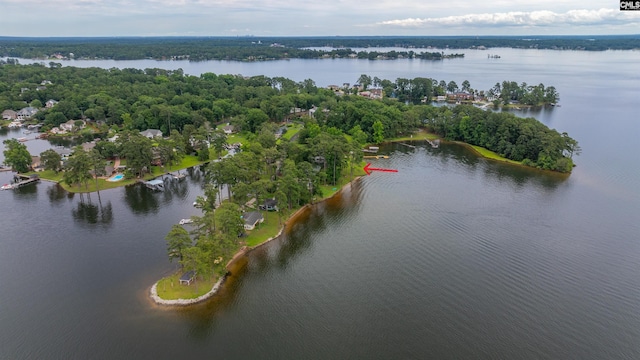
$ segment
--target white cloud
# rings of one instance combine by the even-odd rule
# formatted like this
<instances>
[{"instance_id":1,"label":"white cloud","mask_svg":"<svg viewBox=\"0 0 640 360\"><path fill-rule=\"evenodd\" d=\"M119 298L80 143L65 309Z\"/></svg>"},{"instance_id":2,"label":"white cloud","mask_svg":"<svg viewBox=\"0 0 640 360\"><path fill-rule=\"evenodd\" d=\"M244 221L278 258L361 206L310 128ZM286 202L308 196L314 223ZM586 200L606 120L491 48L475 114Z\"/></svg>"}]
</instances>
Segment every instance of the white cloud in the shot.
<instances>
[{"instance_id":1,"label":"white cloud","mask_svg":"<svg viewBox=\"0 0 640 360\"><path fill-rule=\"evenodd\" d=\"M525 26L532 27L578 25L599 25L616 24L623 25L640 21L640 14L604 8L597 10L571 10L564 13L558 13L546 10L526 12L487 13L462 15L432 18L410 18L384 21L376 23L376 25L404 27L449 26L469 26L484 27Z\"/></svg>"}]
</instances>

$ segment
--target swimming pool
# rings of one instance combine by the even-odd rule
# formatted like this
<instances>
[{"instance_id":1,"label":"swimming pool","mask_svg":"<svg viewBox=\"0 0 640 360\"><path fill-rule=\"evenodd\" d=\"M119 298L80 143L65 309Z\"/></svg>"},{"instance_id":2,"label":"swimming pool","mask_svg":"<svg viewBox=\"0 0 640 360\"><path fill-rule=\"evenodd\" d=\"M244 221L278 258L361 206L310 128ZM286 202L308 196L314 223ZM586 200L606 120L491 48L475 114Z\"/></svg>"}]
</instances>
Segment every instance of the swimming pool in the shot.
<instances>
[{"instance_id":1,"label":"swimming pool","mask_svg":"<svg viewBox=\"0 0 640 360\"><path fill-rule=\"evenodd\" d=\"M110 178L106 179L106 181L115 182L119 181L124 179L124 174L116 174Z\"/></svg>"}]
</instances>

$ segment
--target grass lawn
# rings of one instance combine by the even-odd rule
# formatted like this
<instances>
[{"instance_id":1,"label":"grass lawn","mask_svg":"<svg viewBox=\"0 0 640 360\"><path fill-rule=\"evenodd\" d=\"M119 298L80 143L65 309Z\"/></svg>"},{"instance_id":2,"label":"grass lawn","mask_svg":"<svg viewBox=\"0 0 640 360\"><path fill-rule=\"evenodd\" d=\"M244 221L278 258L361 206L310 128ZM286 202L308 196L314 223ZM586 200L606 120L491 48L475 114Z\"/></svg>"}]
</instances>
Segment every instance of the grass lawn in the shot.
<instances>
[{"instance_id":1,"label":"grass lawn","mask_svg":"<svg viewBox=\"0 0 640 360\"><path fill-rule=\"evenodd\" d=\"M181 285L179 281L180 276L183 274L183 271L179 271L170 276L162 279L157 284L157 293L159 297L166 300L185 299L191 299L196 298L210 291L215 283L219 280L217 276L206 276L202 277L198 276L196 282L192 282L191 285Z\"/></svg>"},{"instance_id":2,"label":"grass lawn","mask_svg":"<svg viewBox=\"0 0 640 360\"><path fill-rule=\"evenodd\" d=\"M304 124L294 123L292 127L287 126L287 130L285 134L282 135L282 139L289 141L294 135L304 128Z\"/></svg>"},{"instance_id":3,"label":"grass lawn","mask_svg":"<svg viewBox=\"0 0 640 360\"><path fill-rule=\"evenodd\" d=\"M244 147L244 145L248 144L249 141L243 136L240 134L232 134L227 137L227 142L228 144L241 143Z\"/></svg>"},{"instance_id":4,"label":"grass lawn","mask_svg":"<svg viewBox=\"0 0 640 360\"><path fill-rule=\"evenodd\" d=\"M349 169L345 169L343 172L343 176L338 180L336 185L329 184L320 186L323 196L316 200L320 200L328 198L332 196L339 191L342 187L350 182L351 178L351 173ZM366 174L363 168L367 165L364 161L359 164L354 166L353 171L353 175L354 179L359 176L367 175Z\"/></svg>"},{"instance_id":5,"label":"grass lawn","mask_svg":"<svg viewBox=\"0 0 640 360\"><path fill-rule=\"evenodd\" d=\"M246 245L251 247L259 244L276 235L279 231L281 227L279 220L278 214L276 212L272 212L260 211L265 217L265 221L257 226L254 230L247 232L248 236L244 239L246 243ZM291 214L287 212L282 214L282 221L284 222Z\"/></svg>"},{"instance_id":6,"label":"grass lawn","mask_svg":"<svg viewBox=\"0 0 640 360\"><path fill-rule=\"evenodd\" d=\"M441 137L439 135L431 133L426 132L424 129L421 129L415 133L408 136L399 137L386 140L385 141L397 142L398 141L424 140L433 140L438 139Z\"/></svg>"},{"instance_id":7,"label":"grass lawn","mask_svg":"<svg viewBox=\"0 0 640 360\"><path fill-rule=\"evenodd\" d=\"M477 153L486 158L505 162L515 164L522 164L521 162L512 160L505 158L494 152L479 146L471 145L469 145L472 149L476 151Z\"/></svg>"},{"instance_id":8,"label":"grass lawn","mask_svg":"<svg viewBox=\"0 0 640 360\"><path fill-rule=\"evenodd\" d=\"M56 173L50 170L39 172L29 172L24 175L38 174L41 179L56 182L69 192L92 192L96 191L96 184L95 179L89 180L86 185L82 184L79 186L70 186L62 181L63 172ZM116 182L110 182L103 179L98 179L99 190L103 190L115 188L130 184L135 183L135 179L126 179Z\"/></svg>"}]
</instances>

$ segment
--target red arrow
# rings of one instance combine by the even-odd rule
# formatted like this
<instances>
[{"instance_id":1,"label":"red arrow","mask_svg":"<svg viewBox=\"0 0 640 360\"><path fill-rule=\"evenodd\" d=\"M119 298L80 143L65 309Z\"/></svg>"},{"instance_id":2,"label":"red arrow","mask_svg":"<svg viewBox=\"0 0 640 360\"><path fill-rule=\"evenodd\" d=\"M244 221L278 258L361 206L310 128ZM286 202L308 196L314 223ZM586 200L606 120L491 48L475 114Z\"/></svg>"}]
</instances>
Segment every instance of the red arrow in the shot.
<instances>
[{"instance_id":1,"label":"red arrow","mask_svg":"<svg viewBox=\"0 0 640 360\"><path fill-rule=\"evenodd\" d=\"M371 163L367 163L367 164L364 168L364 170L369 176L372 171L393 172L398 172L398 170L394 169L376 168L370 167Z\"/></svg>"}]
</instances>

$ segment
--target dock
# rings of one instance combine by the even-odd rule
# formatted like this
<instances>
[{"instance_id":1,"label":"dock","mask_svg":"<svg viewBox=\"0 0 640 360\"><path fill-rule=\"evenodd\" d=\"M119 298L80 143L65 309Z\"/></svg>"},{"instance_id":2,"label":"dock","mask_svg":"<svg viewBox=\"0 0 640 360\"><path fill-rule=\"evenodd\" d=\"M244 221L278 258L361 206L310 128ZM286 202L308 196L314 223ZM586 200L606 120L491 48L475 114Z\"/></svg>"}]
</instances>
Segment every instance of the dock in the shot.
<instances>
[{"instance_id":1,"label":"dock","mask_svg":"<svg viewBox=\"0 0 640 360\"><path fill-rule=\"evenodd\" d=\"M152 190L159 191L163 191L164 189L164 183L162 180L156 179L155 180L145 181L143 181L143 184L148 188Z\"/></svg>"},{"instance_id":2,"label":"dock","mask_svg":"<svg viewBox=\"0 0 640 360\"><path fill-rule=\"evenodd\" d=\"M410 148L411 148L415 149L416 147L416 146L400 142L399 144L406 146Z\"/></svg>"},{"instance_id":3,"label":"dock","mask_svg":"<svg viewBox=\"0 0 640 360\"><path fill-rule=\"evenodd\" d=\"M12 184L11 184L13 189L14 189L34 183L40 181L40 179L38 175L25 176L26 175L17 175L13 178L17 179L23 179L21 180L16 182Z\"/></svg>"},{"instance_id":4,"label":"dock","mask_svg":"<svg viewBox=\"0 0 640 360\"><path fill-rule=\"evenodd\" d=\"M390 157L387 155L376 155L372 156L363 156L364 159L387 159Z\"/></svg>"},{"instance_id":5,"label":"dock","mask_svg":"<svg viewBox=\"0 0 640 360\"><path fill-rule=\"evenodd\" d=\"M440 140L439 139L431 140L427 140L429 139L425 140L433 147L431 148L438 148L440 144Z\"/></svg>"}]
</instances>

